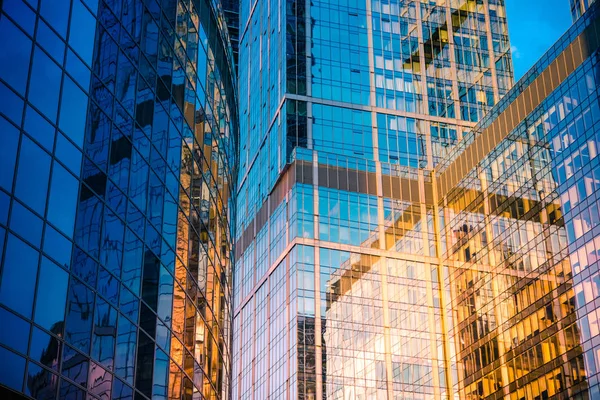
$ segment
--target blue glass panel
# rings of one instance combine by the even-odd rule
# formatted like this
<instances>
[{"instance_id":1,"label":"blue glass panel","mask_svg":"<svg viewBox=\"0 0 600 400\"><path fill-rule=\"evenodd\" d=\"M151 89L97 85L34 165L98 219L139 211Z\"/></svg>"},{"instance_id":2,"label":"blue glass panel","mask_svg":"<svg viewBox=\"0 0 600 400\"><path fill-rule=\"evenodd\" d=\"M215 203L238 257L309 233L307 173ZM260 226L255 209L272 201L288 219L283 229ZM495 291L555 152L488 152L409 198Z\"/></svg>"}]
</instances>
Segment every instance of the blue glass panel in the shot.
<instances>
[{"instance_id":1,"label":"blue glass panel","mask_svg":"<svg viewBox=\"0 0 600 400\"><path fill-rule=\"evenodd\" d=\"M47 150L52 153L54 145L55 128L43 117L35 110L31 107L27 107L25 119L25 131Z\"/></svg>"},{"instance_id":2,"label":"blue glass panel","mask_svg":"<svg viewBox=\"0 0 600 400\"><path fill-rule=\"evenodd\" d=\"M0 321L2 321L2 329L0 329L0 343L4 345L12 348L21 353L25 354L27 351L31 324L21 318L1 307L0 308Z\"/></svg>"},{"instance_id":3,"label":"blue glass panel","mask_svg":"<svg viewBox=\"0 0 600 400\"><path fill-rule=\"evenodd\" d=\"M62 65L64 61L65 49L65 45L64 41L57 36L48 26L47 24L42 21L40 21L36 38L38 44L48 52L55 61Z\"/></svg>"},{"instance_id":4,"label":"blue glass panel","mask_svg":"<svg viewBox=\"0 0 600 400\"><path fill-rule=\"evenodd\" d=\"M22 118L24 104L23 100L5 85L0 82L0 110L7 118L20 126Z\"/></svg>"},{"instance_id":5,"label":"blue glass panel","mask_svg":"<svg viewBox=\"0 0 600 400\"><path fill-rule=\"evenodd\" d=\"M112 273L118 276L121 276L121 268L123 252L123 244L125 228L124 223L106 206L103 221L101 256L100 259L102 264Z\"/></svg>"},{"instance_id":6,"label":"blue glass panel","mask_svg":"<svg viewBox=\"0 0 600 400\"><path fill-rule=\"evenodd\" d=\"M42 220L22 205L17 200L13 204L11 211L10 224L10 228L31 243L37 247L40 247L41 243L43 224Z\"/></svg>"},{"instance_id":7,"label":"blue glass panel","mask_svg":"<svg viewBox=\"0 0 600 400\"><path fill-rule=\"evenodd\" d=\"M41 14L62 37L66 37L70 7L70 0L42 0L40 8Z\"/></svg>"},{"instance_id":8,"label":"blue glass panel","mask_svg":"<svg viewBox=\"0 0 600 400\"><path fill-rule=\"evenodd\" d=\"M0 285L0 302L25 316L30 318L32 313L33 299L38 266L39 253L19 239L14 236L9 235Z\"/></svg>"},{"instance_id":9,"label":"blue glass panel","mask_svg":"<svg viewBox=\"0 0 600 400\"><path fill-rule=\"evenodd\" d=\"M134 294L139 296L142 271L143 247L144 249L143 243L128 228L125 239L125 246L122 279L123 282Z\"/></svg>"},{"instance_id":10,"label":"blue glass panel","mask_svg":"<svg viewBox=\"0 0 600 400\"><path fill-rule=\"evenodd\" d=\"M97 286L97 292L103 296L112 304L116 306L118 305L119 283L117 279L103 267L99 267L98 281Z\"/></svg>"},{"instance_id":11,"label":"blue glass panel","mask_svg":"<svg viewBox=\"0 0 600 400\"><path fill-rule=\"evenodd\" d=\"M59 124L59 128L64 131L71 140L81 147L83 146L85 127L87 115L88 97L70 78L66 77L63 83L63 89L61 107L61 112Z\"/></svg>"},{"instance_id":12,"label":"blue glass panel","mask_svg":"<svg viewBox=\"0 0 600 400\"><path fill-rule=\"evenodd\" d=\"M94 293L83 284L76 279L71 279L67 309L65 336L66 341L85 353L89 354L91 339L94 303Z\"/></svg>"},{"instance_id":13,"label":"blue glass panel","mask_svg":"<svg viewBox=\"0 0 600 400\"><path fill-rule=\"evenodd\" d=\"M73 3L73 16L71 22L71 33L69 39L69 44L89 66L92 64L92 56L94 47L94 40L96 29L96 20L85 6L82 5L79 0L75 0Z\"/></svg>"},{"instance_id":14,"label":"blue glass panel","mask_svg":"<svg viewBox=\"0 0 600 400\"><path fill-rule=\"evenodd\" d=\"M58 385L58 377L54 373L31 362L28 363L28 364L25 388L25 394L37 399L51 400L56 398L56 396Z\"/></svg>"},{"instance_id":15,"label":"blue glass panel","mask_svg":"<svg viewBox=\"0 0 600 400\"><path fill-rule=\"evenodd\" d=\"M66 380L62 380L59 391L59 398L62 400L85 400L86 398L85 392L81 389L72 384L68 383Z\"/></svg>"},{"instance_id":16,"label":"blue glass panel","mask_svg":"<svg viewBox=\"0 0 600 400\"><path fill-rule=\"evenodd\" d=\"M117 327L117 310L104 300L98 298L96 304L94 320L94 329L92 351L91 355L93 359L98 360L105 366L112 369L114 361L114 351Z\"/></svg>"},{"instance_id":17,"label":"blue glass panel","mask_svg":"<svg viewBox=\"0 0 600 400\"><path fill-rule=\"evenodd\" d=\"M89 358L80 353L68 345L64 345L62 364L62 374L81 386L86 387L87 385L89 362Z\"/></svg>"},{"instance_id":18,"label":"blue glass panel","mask_svg":"<svg viewBox=\"0 0 600 400\"><path fill-rule=\"evenodd\" d=\"M12 186L13 182L19 136L19 131L11 124L0 116L0 137L2 137L2 146L0 146L0 186L12 192ZM0 92L0 97L3 95Z\"/></svg>"},{"instance_id":19,"label":"blue glass panel","mask_svg":"<svg viewBox=\"0 0 600 400\"><path fill-rule=\"evenodd\" d=\"M61 77L61 70L40 48L36 47L34 53L33 64L29 86L28 100L53 122L57 121L56 120L59 97Z\"/></svg>"},{"instance_id":20,"label":"blue glass panel","mask_svg":"<svg viewBox=\"0 0 600 400\"><path fill-rule=\"evenodd\" d=\"M133 389L128 386L118 379L115 379L113 385L112 396L112 400L133 400Z\"/></svg>"},{"instance_id":21,"label":"blue glass panel","mask_svg":"<svg viewBox=\"0 0 600 400\"><path fill-rule=\"evenodd\" d=\"M47 219L69 237L71 237L73 233L78 196L79 186L79 181L74 178L68 171L59 164L55 162L53 168L48 207L48 212Z\"/></svg>"},{"instance_id":22,"label":"blue glass panel","mask_svg":"<svg viewBox=\"0 0 600 400\"><path fill-rule=\"evenodd\" d=\"M125 285L121 285L120 310L127 316L133 320L136 321L138 317L139 301L137 297L133 295L133 294Z\"/></svg>"},{"instance_id":23,"label":"blue glass panel","mask_svg":"<svg viewBox=\"0 0 600 400\"><path fill-rule=\"evenodd\" d=\"M26 83L31 57L32 42L25 34L6 18L0 18L0 38L11 38L2 42L2 50L0 53L0 77L21 94L25 94Z\"/></svg>"},{"instance_id":24,"label":"blue glass panel","mask_svg":"<svg viewBox=\"0 0 600 400\"><path fill-rule=\"evenodd\" d=\"M85 90L89 90L91 75L90 70L70 48L67 52L67 61L66 65L68 73L74 78L76 82L80 84Z\"/></svg>"},{"instance_id":25,"label":"blue glass panel","mask_svg":"<svg viewBox=\"0 0 600 400\"><path fill-rule=\"evenodd\" d=\"M156 352L154 370L154 377L153 381L152 398L155 399L167 399L168 370L169 364L169 358L162 350L157 347Z\"/></svg>"},{"instance_id":26,"label":"blue glass panel","mask_svg":"<svg viewBox=\"0 0 600 400\"><path fill-rule=\"evenodd\" d=\"M0 365L0 383L15 390L20 391L22 390L25 366L25 359L10 351L0 347Z\"/></svg>"},{"instance_id":27,"label":"blue glass panel","mask_svg":"<svg viewBox=\"0 0 600 400\"><path fill-rule=\"evenodd\" d=\"M62 335L62 331L64 323L65 310L68 282L68 273L44 257L42 260L38 284L34 320L37 324L54 333Z\"/></svg>"},{"instance_id":28,"label":"blue glass panel","mask_svg":"<svg viewBox=\"0 0 600 400\"><path fill-rule=\"evenodd\" d=\"M118 322L117 343L115 357L115 371L116 375L126 380L129 384L133 385L135 361L135 356L137 337L137 328L128 320L126 318L120 317Z\"/></svg>"},{"instance_id":29,"label":"blue glass panel","mask_svg":"<svg viewBox=\"0 0 600 400\"><path fill-rule=\"evenodd\" d=\"M97 271L98 267L96 261L87 255L84 251L77 247L76 247L73 254L73 260L71 266L73 274L79 278L92 287L96 287L97 277Z\"/></svg>"},{"instance_id":30,"label":"blue glass panel","mask_svg":"<svg viewBox=\"0 0 600 400\"><path fill-rule=\"evenodd\" d=\"M0 224L2 224L6 225L8 222L8 214L10 203L11 198L4 192L0 190Z\"/></svg>"},{"instance_id":31,"label":"blue glass panel","mask_svg":"<svg viewBox=\"0 0 600 400\"><path fill-rule=\"evenodd\" d=\"M43 215L46 202L48 184L50 161L50 156L46 153L36 144L25 136L23 136L19 158L16 187L15 192L16 196L38 213Z\"/></svg>"},{"instance_id":32,"label":"blue glass panel","mask_svg":"<svg viewBox=\"0 0 600 400\"><path fill-rule=\"evenodd\" d=\"M56 144L55 156L62 162L76 175L80 175L81 168L82 154L80 150L75 147L72 143L61 134L58 134Z\"/></svg>"},{"instance_id":33,"label":"blue glass panel","mask_svg":"<svg viewBox=\"0 0 600 400\"><path fill-rule=\"evenodd\" d=\"M68 269L71 263L72 247L72 243L60 233L47 224L44 237L44 252L55 260L60 265Z\"/></svg>"},{"instance_id":34,"label":"blue glass panel","mask_svg":"<svg viewBox=\"0 0 600 400\"><path fill-rule=\"evenodd\" d=\"M2 10L10 16L14 20L32 37L34 33L35 21L35 15L31 8L26 5L22 0L15 0L4 3Z\"/></svg>"},{"instance_id":35,"label":"blue glass panel","mask_svg":"<svg viewBox=\"0 0 600 400\"><path fill-rule=\"evenodd\" d=\"M29 353L29 357L39 363L57 371L58 369L58 363L61 351L60 347L61 343L56 337L48 334L38 328L34 327L31 338Z\"/></svg>"}]
</instances>

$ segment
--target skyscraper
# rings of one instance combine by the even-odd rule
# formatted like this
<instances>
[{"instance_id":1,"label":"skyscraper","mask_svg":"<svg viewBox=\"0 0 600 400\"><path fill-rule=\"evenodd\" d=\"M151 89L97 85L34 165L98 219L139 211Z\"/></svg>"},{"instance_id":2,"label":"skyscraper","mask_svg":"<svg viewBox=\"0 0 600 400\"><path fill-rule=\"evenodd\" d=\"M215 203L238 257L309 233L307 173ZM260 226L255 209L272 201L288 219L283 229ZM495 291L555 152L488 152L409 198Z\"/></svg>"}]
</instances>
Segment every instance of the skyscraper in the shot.
<instances>
[{"instance_id":1,"label":"skyscraper","mask_svg":"<svg viewBox=\"0 0 600 400\"><path fill-rule=\"evenodd\" d=\"M591 4L595 2L595 0L570 0L571 10L573 21L575 21L589 8Z\"/></svg>"},{"instance_id":2,"label":"skyscraper","mask_svg":"<svg viewBox=\"0 0 600 400\"><path fill-rule=\"evenodd\" d=\"M449 151L508 90L513 82L503 1L309 1L245 1L241 2L240 63L240 158L235 278L233 396L240 398L375 398L441 398L449 395L448 386L455 371L449 362L441 300L438 295L443 278L436 247L437 232L432 171Z\"/></svg>"},{"instance_id":3,"label":"skyscraper","mask_svg":"<svg viewBox=\"0 0 600 400\"><path fill-rule=\"evenodd\" d=\"M211 0L172 0L162 1L16 0L0 2L0 137L0 397L6 398L8 389L32 398L167 399L229 399L230 363L231 270L238 129L235 76L223 20Z\"/></svg>"}]
</instances>

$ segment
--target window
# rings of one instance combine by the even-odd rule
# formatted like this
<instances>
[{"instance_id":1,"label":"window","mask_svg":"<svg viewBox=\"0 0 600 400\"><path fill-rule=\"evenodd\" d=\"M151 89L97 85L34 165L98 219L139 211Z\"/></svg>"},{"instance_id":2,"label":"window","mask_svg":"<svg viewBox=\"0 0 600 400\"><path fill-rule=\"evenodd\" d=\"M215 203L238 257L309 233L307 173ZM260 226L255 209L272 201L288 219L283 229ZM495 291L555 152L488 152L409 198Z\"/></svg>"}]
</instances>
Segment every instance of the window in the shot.
<instances>
[{"instance_id":1,"label":"window","mask_svg":"<svg viewBox=\"0 0 600 400\"><path fill-rule=\"evenodd\" d=\"M23 136L20 152L15 193L17 197L39 214L43 215L46 201L48 185L50 162L50 157L37 145L25 136Z\"/></svg>"},{"instance_id":2,"label":"window","mask_svg":"<svg viewBox=\"0 0 600 400\"><path fill-rule=\"evenodd\" d=\"M3 40L2 49L0 53L0 77L21 94L25 93L28 72L29 70L32 44L25 34L6 18L0 18L0 38L10 38L10 40Z\"/></svg>"},{"instance_id":3,"label":"window","mask_svg":"<svg viewBox=\"0 0 600 400\"><path fill-rule=\"evenodd\" d=\"M35 106L54 123L57 115L61 77L61 70L40 48L36 47L34 54L32 71L30 80L28 97L30 102Z\"/></svg>"},{"instance_id":4,"label":"window","mask_svg":"<svg viewBox=\"0 0 600 400\"><path fill-rule=\"evenodd\" d=\"M14 174L19 136L19 131L7 121L0 116L0 130L2 137L2 144L0 147L0 186L10 191L12 191L13 178Z\"/></svg>"},{"instance_id":5,"label":"window","mask_svg":"<svg viewBox=\"0 0 600 400\"><path fill-rule=\"evenodd\" d=\"M0 360L3 360L0 364L0 383L17 391L21 392L23 383L25 364L25 359L10 351L0 347Z\"/></svg>"},{"instance_id":6,"label":"window","mask_svg":"<svg viewBox=\"0 0 600 400\"><path fill-rule=\"evenodd\" d=\"M10 235L8 241L0 285L0 302L27 317L31 317L33 302L33 298L38 266L39 253L22 241L14 236Z\"/></svg>"},{"instance_id":7,"label":"window","mask_svg":"<svg viewBox=\"0 0 600 400\"><path fill-rule=\"evenodd\" d=\"M62 334L62 330L60 327L64 321L65 306L68 282L68 276L67 272L46 258L43 257L38 282L34 321L44 328L57 334Z\"/></svg>"},{"instance_id":8,"label":"window","mask_svg":"<svg viewBox=\"0 0 600 400\"><path fill-rule=\"evenodd\" d=\"M59 164L55 162L53 167L52 178L48 208L48 220L52 223L68 236L71 237L73 233L78 196L79 186L79 181L74 178L70 173Z\"/></svg>"}]
</instances>

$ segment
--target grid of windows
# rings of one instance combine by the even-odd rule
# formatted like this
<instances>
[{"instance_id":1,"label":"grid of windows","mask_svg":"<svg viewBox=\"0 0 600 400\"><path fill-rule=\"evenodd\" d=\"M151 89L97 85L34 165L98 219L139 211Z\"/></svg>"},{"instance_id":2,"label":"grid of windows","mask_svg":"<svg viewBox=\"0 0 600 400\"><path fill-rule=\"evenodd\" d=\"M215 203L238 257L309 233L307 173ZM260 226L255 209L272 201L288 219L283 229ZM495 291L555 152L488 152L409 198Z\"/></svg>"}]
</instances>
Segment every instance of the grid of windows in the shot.
<instances>
[{"instance_id":1,"label":"grid of windows","mask_svg":"<svg viewBox=\"0 0 600 400\"><path fill-rule=\"evenodd\" d=\"M229 397L229 346L231 303L232 202L235 177L237 130L233 72L214 6L209 1L154 1L78 0L0 1L0 37L7 39L0 56L0 264L0 316L3 326L0 336L0 384L35 398L94 398L109 399L202 397L210 400Z\"/></svg>"}]
</instances>

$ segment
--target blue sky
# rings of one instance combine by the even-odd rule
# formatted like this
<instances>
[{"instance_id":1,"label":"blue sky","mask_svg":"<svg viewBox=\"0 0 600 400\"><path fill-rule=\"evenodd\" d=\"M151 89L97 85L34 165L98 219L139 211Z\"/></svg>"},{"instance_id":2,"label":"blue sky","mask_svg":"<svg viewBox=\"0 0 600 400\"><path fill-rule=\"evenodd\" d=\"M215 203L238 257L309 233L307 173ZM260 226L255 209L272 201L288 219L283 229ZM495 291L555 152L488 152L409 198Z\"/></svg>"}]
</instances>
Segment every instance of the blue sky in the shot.
<instances>
[{"instance_id":1,"label":"blue sky","mask_svg":"<svg viewBox=\"0 0 600 400\"><path fill-rule=\"evenodd\" d=\"M572 23L568 0L506 0L507 15L516 80L520 79L546 51L549 47L557 41Z\"/></svg>"}]
</instances>

